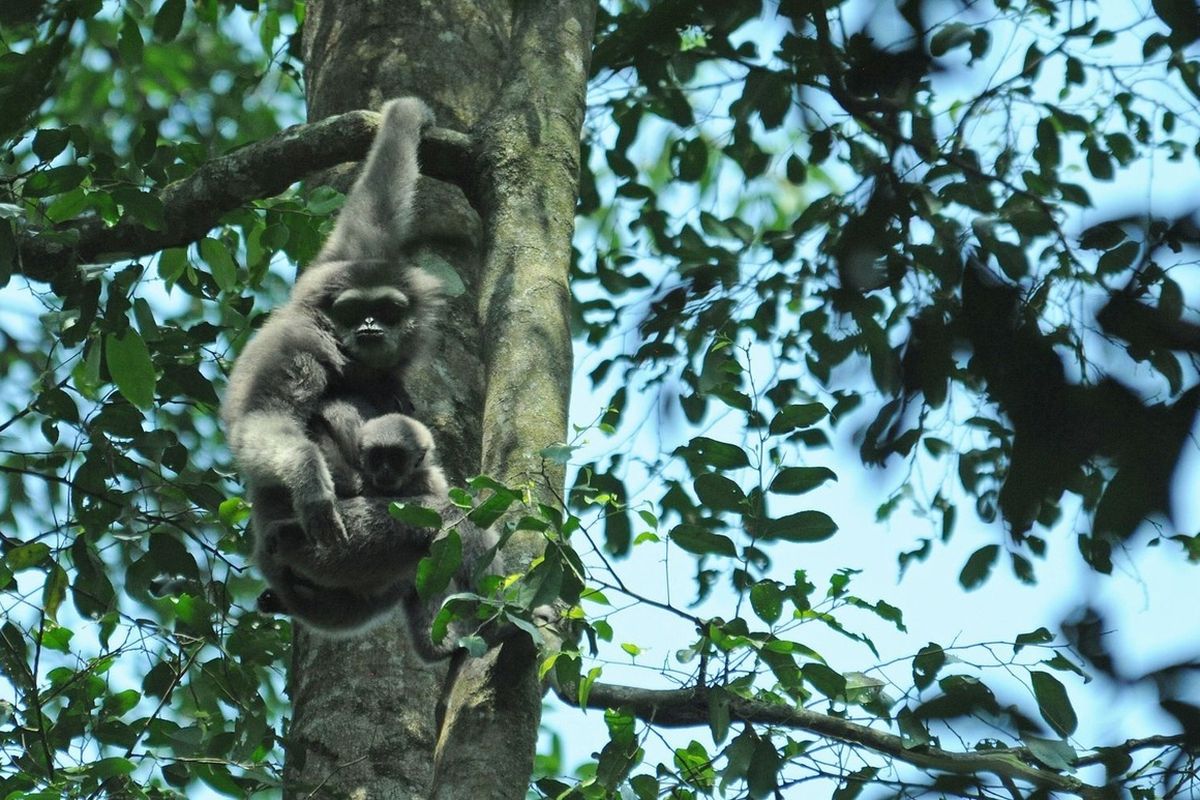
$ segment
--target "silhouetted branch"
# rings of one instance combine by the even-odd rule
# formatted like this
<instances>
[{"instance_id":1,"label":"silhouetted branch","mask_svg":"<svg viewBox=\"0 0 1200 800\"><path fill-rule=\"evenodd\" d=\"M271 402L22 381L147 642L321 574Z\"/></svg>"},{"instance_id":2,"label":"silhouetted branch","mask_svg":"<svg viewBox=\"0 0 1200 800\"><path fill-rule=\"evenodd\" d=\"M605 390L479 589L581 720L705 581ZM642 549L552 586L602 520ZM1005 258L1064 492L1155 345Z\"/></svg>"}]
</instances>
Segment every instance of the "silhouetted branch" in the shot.
<instances>
[{"instance_id":1,"label":"silhouetted branch","mask_svg":"<svg viewBox=\"0 0 1200 800\"><path fill-rule=\"evenodd\" d=\"M269 138L209 161L189 176L165 187L156 195L163 207L166 225L155 231L128 217L109 227L97 217L87 217L57 225L50 234L31 230L19 239L19 270L30 279L47 282L68 277L77 265L142 256L167 248L186 245L203 237L226 213L249 202L278 194L310 174L364 157L381 119L378 113L359 110L288 128ZM447 129L427 129L420 148L423 174L463 186L469 198L474 195L470 136Z\"/></svg>"},{"instance_id":2,"label":"silhouetted branch","mask_svg":"<svg viewBox=\"0 0 1200 800\"><path fill-rule=\"evenodd\" d=\"M929 746L907 747L901 737L840 718L798 707L762 702L727 695L730 720L798 729L867 748L923 769L961 774L991 773L1003 779L1012 779L1085 798L1100 798L1105 791L1069 776L1039 766L1027 749L1017 748L961 753ZM587 708L619 708L659 727L683 727L709 724L713 691L705 687L663 690L595 683L588 694ZM569 704L579 706L573 686L564 690L556 686L559 697Z\"/></svg>"}]
</instances>

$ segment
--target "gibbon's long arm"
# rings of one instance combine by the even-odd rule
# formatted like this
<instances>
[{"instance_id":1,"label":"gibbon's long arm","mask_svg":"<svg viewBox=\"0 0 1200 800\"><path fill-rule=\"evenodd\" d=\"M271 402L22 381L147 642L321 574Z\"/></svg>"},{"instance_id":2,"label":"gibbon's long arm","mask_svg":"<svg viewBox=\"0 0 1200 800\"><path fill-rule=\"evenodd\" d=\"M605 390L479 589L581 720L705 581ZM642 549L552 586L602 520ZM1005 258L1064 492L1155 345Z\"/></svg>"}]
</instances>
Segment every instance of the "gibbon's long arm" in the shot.
<instances>
[{"instance_id":1,"label":"gibbon's long arm","mask_svg":"<svg viewBox=\"0 0 1200 800\"><path fill-rule=\"evenodd\" d=\"M328 384L328 372L339 370L341 358L335 340L310 322L284 307L271 318L247 346L234 365L222 410L231 451L255 502L262 492L281 488L288 492L295 515L309 535L331 545L346 539L345 532L334 507L334 482L317 445L307 436L307 422Z\"/></svg>"},{"instance_id":2,"label":"gibbon's long arm","mask_svg":"<svg viewBox=\"0 0 1200 800\"><path fill-rule=\"evenodd\" d=\"M317 261L362 260L395 258L399 246L404 244L411 229L415 189L419 175L418 150L422 129L433 122L432 114L423 102L414 97L389 100L381 109L382 119L378 134L358 177L349 192L335 228L318 256Z\"/></svg>"}]
</instances>

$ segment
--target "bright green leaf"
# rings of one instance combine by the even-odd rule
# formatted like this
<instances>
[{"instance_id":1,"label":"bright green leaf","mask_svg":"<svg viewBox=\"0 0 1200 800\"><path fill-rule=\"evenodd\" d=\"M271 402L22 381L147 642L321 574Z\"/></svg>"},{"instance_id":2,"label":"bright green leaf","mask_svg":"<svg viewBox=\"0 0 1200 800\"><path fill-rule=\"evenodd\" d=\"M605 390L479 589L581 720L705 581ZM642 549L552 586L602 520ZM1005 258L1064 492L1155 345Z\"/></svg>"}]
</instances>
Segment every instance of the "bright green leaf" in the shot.
<instances>
[{"instance_id":1,"label":"bright green leaf","mask_svg":"<svg viewBox=\"0 0 1200 800\"><path fill-rule=\"evenodd\" d=\"M235 288L237 268L233 258L225 244L221 241L210 237L200 240L199 247L201 257L210 267L214 279L221 291L230 291Z\"/></svg>"},{"instance_id":2,"label":"bright green leaf","mask_svg":"<svg viewBox=\"0 0 1200 800\"><path fill-rule=\"evenodd\" d=\"M458 532L452 528L446 535L434 540L430 547L429 554L418 563L415 583L419 596L426 600L445 590L462 562L462 545Z\"/></svg>"},{"instance_id":3,"label":"bright green leaf","mask_svg":"<svg viewBox=\"0 0 1200 800\"><path fill-rule=\"evenodd\" d=\"M139 334L130 327L121 335L110 334L105 336L105 355L110 373L118 388L128 401L140 408L147 409L153 405L156 385L156 374L149 350Z\"/></svg>"}]
</instances>

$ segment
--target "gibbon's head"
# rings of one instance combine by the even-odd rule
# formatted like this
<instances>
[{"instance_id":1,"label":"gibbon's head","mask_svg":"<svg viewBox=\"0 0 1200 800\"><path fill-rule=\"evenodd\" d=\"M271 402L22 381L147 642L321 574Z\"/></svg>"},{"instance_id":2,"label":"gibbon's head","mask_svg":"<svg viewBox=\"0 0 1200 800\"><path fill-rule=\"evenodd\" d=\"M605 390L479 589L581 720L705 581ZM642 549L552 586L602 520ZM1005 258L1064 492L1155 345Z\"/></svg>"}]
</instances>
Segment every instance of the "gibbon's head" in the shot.
<instances>
[{"instance_id":1,"label":"gibbon's head","mask_svg":"<svg viewBox=\"0 0 1200 800\"><path fill-rule=\"evenodd\" d=\"M371 369L388 370L406 365L427 346L434 331L437 315L442 305L440 281L417 268L397 266L393 261L327 262L312 266L297 282L292 299L324 317L339 347L348 359Z\"/></svg>"},{"instance_id":2,"label":"gibbon's head","mask_svg":"<svg viewBox=\"0 0 1200 800\"><path fill-rule=\"evenodd\" d=\"M363 480L373 492L382 495L398 495L417 471L433 461L434 440L427 426L412 418L401 414L387 414L370 420L363 424L359 434L359 455Z\"/></svg>"}]
</instances>

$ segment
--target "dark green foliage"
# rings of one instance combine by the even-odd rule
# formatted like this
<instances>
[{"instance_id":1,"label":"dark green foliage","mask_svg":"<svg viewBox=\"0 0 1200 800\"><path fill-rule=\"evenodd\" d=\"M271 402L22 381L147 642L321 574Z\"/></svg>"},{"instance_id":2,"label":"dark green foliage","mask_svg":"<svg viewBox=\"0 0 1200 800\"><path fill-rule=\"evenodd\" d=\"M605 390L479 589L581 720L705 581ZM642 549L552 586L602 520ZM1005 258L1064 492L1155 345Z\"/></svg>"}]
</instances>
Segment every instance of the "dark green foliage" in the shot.
<instances>
[{"instance_id":1,"label":"dark green foliage","mask_svg":"<svg viewBox=\"0 0 1200 800\"><path fill-rule=\"evenodd\" d=\"M1076 765L1085 709L1071 697L1094 672L1121 679L1102 617L1089 610L1063 626L1074 652L1044 628L982 650L1025 684L1018 695L952 646L876 647L869 630L907 631L889 584L809 569L813 548L890 548L910 568L972 525L957 580L971 590L1002 574L1036 586L1048 548L1068 549L1055 524L1070 519L1078 556L1097 573L1111 573L1150 519L1162 525L1195 416L1200 328L1190 307L1195 221L1092 209L1152 154L1195 166L1197 116L1186 98L1200 99L1199 14L1191 0L1153 0L1153 17L1131 29L1109 23L1101 4L1003 0L947 7L907 0L883 23L838 0L601 2L583 163L572 322L581 347L593 351L594 440L643 443L596 456L580 441L546 443L540 457L576 469L565 510L532 504L529 489L478 477L452 497L473 524L537 532L548 546L523 578L494 583L490 598L456 597L438 617L438 634L456 615L506 619L528 631L527 608L562 599L589 649L552 655L542 666L586 703L609 645L709 692L702 722L663 746L628 709L604 714L608 740L574 781L548 756L536 786L554 797L826 796L1007 795L988 775L902 772L864 746L852 758L801 730L739 718L739 702L800 705L895 733L910 751L970 743L980 752L1022 745L1018 761L1062 774ZM341 196L331 190L291 191L234 209L189 244L130 260L121 251L41 283L24 281L19 246L31 236L71 249L79 220L160 231L176 226L160 191L215 156L264 138L304 116L296 52L303 7L286 1L0 2L0 286L6 286L0 392L0 582L6 618L0 632L2 795L191 797L199 785L234 798L278 786L289 626L253 610L260 583L247 565L246 514L214 419L226 368L299 265L312 258ZM1186 693L1185 664L1148 676L1186 743L1148 773L1143 756L1116 746L1093 751L1115 790L1141 797L1187 792L1200 717ZM880 520L901 519L888 536L846 525L835 503L855 448L865 464L889 466L889 497L860 499ZM625 558L645 555L695 585L687 598L621 579ZM418 588L439 592L462 556L451 534L419 566ZM679 621L684 634L622 626L616 610L638 601ZM1200 536L1177 530L1152 540L1188 562L1200 560ZM408 504L393 512L414 525L454 524ZM864 663L847 666L821 635L852 644ZM650 418L660 450L637 438ZM897 663L885 686L875 665Z\"/></svg>"},{"instance_id":2,"label":"dark green foliage","mask_svg":"<svg viewBox=\"0 0 1200 800\"><path fill-rule=\"evenodd\" d=\"M909 508L932 523L900 565L923 560L967 523L960 510L973 508L992 537L966 549L958 578L970 590L1001 574L1037 585L1046 549L1066 546L1053 526L1081 508L1079 553L1098 572L1112 572L1115 550L1171 510L1170 488L1194 421L1200 331L1184 307L1178 278L1200 238L1191 219L1101 218L1080 236L1071 226L1130 167L1156 152L1195 164L1195 141L1178 124L1195 111L1166 99L1171 92L1199 97L1194 3L1153 3L1157 16L1130 37L1095 7L1081 15L1052 0L971 4L954 12L915 0L895 4L900 21L863 23L847 3L790 0L768 10L760 2L603 4L593 67L618 132L589 138L584 183L593 202L582 209L595 228L573 273L589 346L620 333L622 345L590 378L622 411L604 419L620 436L634 424L632 398L653 391L673 452L620 460L605 473L629 491L606 514L643 501L650 530L632 539L632 552L671 543L696 557L696 600L708 603L730 590L742 600L688 652L734 653L755 642L760 677L745 691L806 697L823 671L768 634L794 615L852 636L839 613L813 613L807 592L782 580L775 563L801 562L810 543L842 541L837 509L822 502L846 464L817 450L855 437L864 462L908 469L908 476L878 508L881 520ZM1014 742L1025 741L1035 759L1061 770L1075 758L1045 738L1029 704L1008 712L974 676L945 675L953 659L932 643L912 658L912 681L927 703L899 714L900 733L915 748L938 740L924 719L1007 713ZM1075 732L1069 684L1033 669L1029 694L1056 737ZM726 750L725 780L743 780L754 797L768 784L748 781L751 747L744 732ZM693 793L709 791L694 775L700 749L675 749L677 779ZM1145 54L1113 72L1095 54L1118 45ZM838 796L853 797L876 773L842 773ZM841 575L829 594L854 608L891 608L842 593ZM976 792L975 780L944 779L934 791ZM1151 76L1172 86L1161 95L1129 82ZM926 468L959 478L937 487L917 476ZM1045 662L1058 671L1079 668L1062 654ZM727 669L709 683L734 682L750 674ZM1054 640L1025 637L1017 648L1049 645ZM871 546L889 547L879 534L863 534ZM1195 557L1184 534L1179 559ZM661 766L653 791L667 794ZM663 477L643 490L641 475Z\"/></svg>"}]
</instances>

